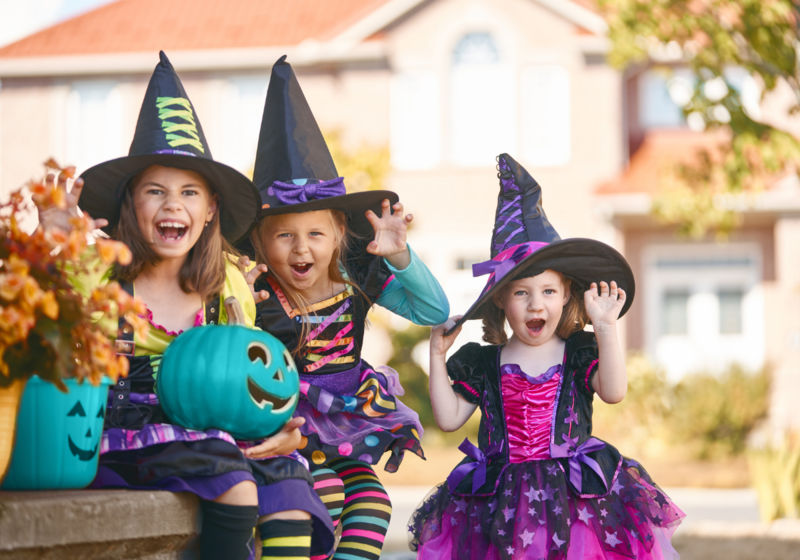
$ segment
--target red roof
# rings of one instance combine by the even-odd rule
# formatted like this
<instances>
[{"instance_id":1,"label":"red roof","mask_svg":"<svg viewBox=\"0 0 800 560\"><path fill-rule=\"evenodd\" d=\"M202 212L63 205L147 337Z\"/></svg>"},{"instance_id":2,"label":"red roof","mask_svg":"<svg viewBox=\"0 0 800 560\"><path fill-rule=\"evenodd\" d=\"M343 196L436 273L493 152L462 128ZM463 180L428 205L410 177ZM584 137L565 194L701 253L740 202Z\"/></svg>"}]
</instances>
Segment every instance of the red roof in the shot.
<instances>
[{"instance_id":1,"label":"red roof","mask_svg":"<svg viewBox=\"0 0 800 560\"><path fill-rule=\"evenodd\" d=\"M346 29L389 0L119 0L39 32L0 49L1 58L130 52L260 47L297 45L308 39L326 40Z\"/></svg>"},{"instance_id":2,"label":"red roof","mask_svg":"<svg viewBox=\"0 0 800 560\"><path fill-rule=\"evenodd\" d=\"M716 148L724 139L720 133L700 133L685 129L649 131L641 146L633 155L627 169L616 180L600 185L595 193L600 194L654 193L661 187L661 179L679 164L691 164L695 162L699 151L706 148L713 156L718 153Z\"/></svg>"}]
</instances>

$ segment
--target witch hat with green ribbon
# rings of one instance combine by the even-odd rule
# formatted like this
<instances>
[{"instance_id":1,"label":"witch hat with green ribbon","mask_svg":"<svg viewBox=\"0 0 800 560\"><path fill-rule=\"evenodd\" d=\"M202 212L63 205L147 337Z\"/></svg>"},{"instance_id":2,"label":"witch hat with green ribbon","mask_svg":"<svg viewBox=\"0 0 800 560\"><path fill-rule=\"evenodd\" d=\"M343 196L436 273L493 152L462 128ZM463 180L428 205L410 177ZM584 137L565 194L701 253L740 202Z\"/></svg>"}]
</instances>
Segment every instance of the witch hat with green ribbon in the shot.
<instances>
[{"instance_id":1,"label":"witch hat with green ribbon","mask_svg":"<svg viewBox=\"0 0 800 560\"><path fill-rule=\"evenodd\" d=\"M128 156L108 161L95 166L82 173L84 185L78 205L94 219L106 219L109 223L103 230L110 235L118 223L122 196L129 181L137 174L152 165L158 165L194 171L202 175L220 200L219 208L221 232L231 243L235 243L247 235L254 224L260 199L254 184L238 171L213 159L200 122L177 74L162 50L159 63L156 67L147 88Z\"/></svg>"},{"instance_id":2,"label":"witch hat with green ribbon","mask_svg":"<svg viewBox=\"0 0 800 560\"><path fill-rule=\"evenodd\" d=\"M291 66L283 55L273 66L262 120L254 171L254 181L261 194L259 219L271 215L332 209L341 211L348 216L348 225L358 235L372 238L375 233L364 215L369 208L380 217L382 200L388 199L392 205L398 201L398 196L391 191L377 190L346 194L344 178L339 177L330 152Z\"/></svg>"},{"instance_id":3,"label":"witch hat with green ribbon","mask_svg":"<svg viewBox=\"0 0 800 560\"><path fill-rule=\"evenodd\" d=\"M586 290L592 282L614 281L627 293L626 301L620 315L624 315L634 301L635 289L634 276L625 258L613 248L597 240L582 238L561 239L544 212L541 187L525 168L506 153L497 156L500 187L490 250L491 260L473 265L473 276L489 275L486 285L477 300L447 334L451 333L468 319L482 319L486 305L495 293L512 280L537 275L549 269L559 272Z\"/></svg>"}]
</instances>

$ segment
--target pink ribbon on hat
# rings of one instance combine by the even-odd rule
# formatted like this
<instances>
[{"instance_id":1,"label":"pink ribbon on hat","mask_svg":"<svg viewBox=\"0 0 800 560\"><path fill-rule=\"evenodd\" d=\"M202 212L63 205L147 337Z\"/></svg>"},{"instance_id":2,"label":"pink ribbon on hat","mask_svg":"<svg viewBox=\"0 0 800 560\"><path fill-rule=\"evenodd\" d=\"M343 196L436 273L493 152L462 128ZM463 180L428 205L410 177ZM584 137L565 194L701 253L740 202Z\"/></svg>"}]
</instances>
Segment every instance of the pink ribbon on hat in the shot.
<instances>
[{"instance_id":1,"label":"pink ribbon on hat","mask_svg":"<svg viewBox=\"0 0 800 560\"><path fill-rule=\"evenodd\" d=\"M473 276L476 277L488 274L494 273L494 278L489 283L497 283L520 262L532 253L549 244L544 242L525 242L502 252L493 259L479 263L473 265Z\"/></svg>"}]
</instances>

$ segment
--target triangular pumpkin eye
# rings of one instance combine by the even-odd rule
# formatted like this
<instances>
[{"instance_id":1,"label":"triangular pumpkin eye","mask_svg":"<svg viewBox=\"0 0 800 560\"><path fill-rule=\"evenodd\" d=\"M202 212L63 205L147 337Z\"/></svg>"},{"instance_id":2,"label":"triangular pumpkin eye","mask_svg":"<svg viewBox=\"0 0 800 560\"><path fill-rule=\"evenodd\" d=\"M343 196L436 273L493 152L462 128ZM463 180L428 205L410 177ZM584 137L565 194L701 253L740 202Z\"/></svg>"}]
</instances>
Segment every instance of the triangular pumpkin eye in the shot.
<instances>
[{"instance_id":1,"label":"triangular pumpkin eye","mask_svg":"<svg viewBox=\"0 0 800 560\"><path fill-rule=\"evenodd\" d=\"M67 415L68 416L74 416L79 415L77 416L85 417L86 415L84 410L79 400L76 403Z\"/></svg>"},{"instance_id":2,"label":"triangular pumpkin eye","mask_svg":"<svg viewBox=\"0 0 800 560\"><path fill-rule=\"evenodd\" d=\"M287 349L283 353L284 361L288 371L293 371L296 367L292 358Z\"/></svg>"},{"instance_id":3,"label":"triangular pumpkin eye","mask_svg":"<svg viewBox=\"0 0 800 560\"><path fill-rule=\"evenodd\" d=\"M280 368L278 369L277 369L273 377L273 381L274 380L281 382L285 379L284 378L282 370Z\"/></svg>"},{"instance_id":4,"label":"triangular pumpkin eye","mask_svg":"<svg viewBox=\"0 0 800 560\"><path fill-rule=\"evenodd\" d=\"M248 358L253 364L260 360L265 367L269 366L271 361L271 355L268 349L263 345L259 343L251 343L248 349Z\"/></svg>"},{"instance_id":5,"label":"triangular pumpkin eye","mask_svg":"<svg viewBox=\"0 0 800 560\"><path fill-rule=\"evenodd\" d=\"M102 404L97 414L96 418L104 418L105 407Z\"/></svg>"}]
</instances>

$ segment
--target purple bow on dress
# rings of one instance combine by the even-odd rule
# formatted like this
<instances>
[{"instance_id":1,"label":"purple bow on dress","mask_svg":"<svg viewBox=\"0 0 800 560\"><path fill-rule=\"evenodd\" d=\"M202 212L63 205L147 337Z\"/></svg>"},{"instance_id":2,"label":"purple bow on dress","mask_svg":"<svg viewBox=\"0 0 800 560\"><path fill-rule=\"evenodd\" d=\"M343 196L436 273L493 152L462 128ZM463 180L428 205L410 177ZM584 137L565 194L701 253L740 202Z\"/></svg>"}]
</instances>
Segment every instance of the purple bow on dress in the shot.
<instances>
[{"instance_id":1,"label":"purple bow on dress","mask_svg":"<svg viewBox=\"0 0 800 560\"><path fill-rule=\"evenodd\" d=\"M506 260L498 261L493 259L479 263L473 265L473 278L494 272L495 274L493 283L497 283L523 259L530 254L547 245L547 243L539 242L527 242L517 246L513 253Z\"/></svg>"},{"instance_id":2,"label":"purple bow on dress","mask_svg":"<svg viewBox=\"0 0 800 560\"><path fill-rule=\"evenodd\" d=\"M346 194L343 178L340 177L329 181L299 185L292 183L286 183L275 181L271 187L275 195L282 204L289 205L307 202L310 200L317 200Z\"/></svg>"},{"instance_id":3,"label":"purple bow on dress","mask_svg":"<svg viewBox=\"0 0 800 560\"><path fill-rule=\"evenodd\" d=\"M580 463L583 463L591 468L600 478L607 490L608 485L600 466L596 461L587 455L588 453L599 450L605 447L605 443L593 437L592 437L576 448L577 437L573 439L563 436L567 443L560 445L551 444L550 453L552 458L568 458L570 482L580 494L582 491L582 472Z\"/></svg>"},{"instance_id":4,"label":"purple bow on dress","mask_svg":"<svg viewBox=\"0 0 800 560\"><path fill-rule=\"evenodd\" d=\"M472 493L475 494L480 487L485 483L486 479L487 461L502 452L504 440L492 444L488 449L486 455L477 447L472 444L466 437L459 448L464 454L476 460L476 462L468 463L456 467L447 478L447 482L451 492L454 492L458 485L469 472L475 470L472 483Z\"/></svg>"}]
</instances>

